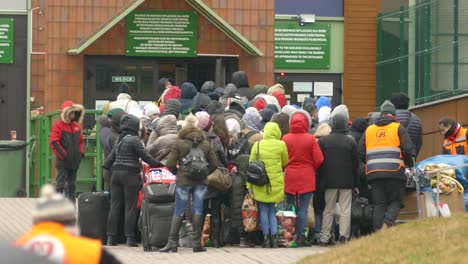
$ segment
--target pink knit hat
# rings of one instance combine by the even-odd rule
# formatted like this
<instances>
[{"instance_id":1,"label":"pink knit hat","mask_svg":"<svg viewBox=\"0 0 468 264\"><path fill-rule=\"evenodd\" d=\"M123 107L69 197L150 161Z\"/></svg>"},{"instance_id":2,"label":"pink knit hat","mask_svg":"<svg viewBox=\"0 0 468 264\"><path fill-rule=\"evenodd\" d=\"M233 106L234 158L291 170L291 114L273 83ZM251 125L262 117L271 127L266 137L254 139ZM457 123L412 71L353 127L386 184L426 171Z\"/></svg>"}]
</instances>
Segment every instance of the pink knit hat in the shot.
<instances>
[{"instance_id":1,"label":"pink knit hat","mask_svg":"<svg viewBox=\"0 0 468 264\"><path fill-rule=\"evenodd\" d=\"M200 111L195 114L195 116L197 120L196 125L199 129L207 131L211 128L212 124L212 122L210 118L210 115L205 111Z\"/></svg>"}]
</instances>

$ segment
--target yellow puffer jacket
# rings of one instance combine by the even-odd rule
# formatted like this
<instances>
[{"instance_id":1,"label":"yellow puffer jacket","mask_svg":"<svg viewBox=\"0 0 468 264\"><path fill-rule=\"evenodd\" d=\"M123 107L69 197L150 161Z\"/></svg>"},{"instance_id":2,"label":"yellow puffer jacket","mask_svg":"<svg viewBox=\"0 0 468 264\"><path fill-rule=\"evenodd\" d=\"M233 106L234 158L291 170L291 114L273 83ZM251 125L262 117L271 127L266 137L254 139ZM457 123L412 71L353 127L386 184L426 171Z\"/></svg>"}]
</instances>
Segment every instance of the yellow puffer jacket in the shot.
<instances>
[{"instance_id":1,"label":"yellow puffer jacket","mask_svg":"<svg viewBox=\"0 0 468 264\"><path fill-rule=\"evenodd\" d=\"M268 190L267 185L263 186L258 186L247 183L247 188L252 188L254 193L254 198L256 201L268 203L278 203L284 199L284 179L283 168L288 164L288 154L285 142L281 141L281 132L277 123L269 122L265 125L264 130L263 139L253 145L250 156L249 161L255 160L257 153L257 145L260 144L259 148L260 160L264 162L266 171L271 183L271 191L268 195Z\"/></svg>"}]
</instances>

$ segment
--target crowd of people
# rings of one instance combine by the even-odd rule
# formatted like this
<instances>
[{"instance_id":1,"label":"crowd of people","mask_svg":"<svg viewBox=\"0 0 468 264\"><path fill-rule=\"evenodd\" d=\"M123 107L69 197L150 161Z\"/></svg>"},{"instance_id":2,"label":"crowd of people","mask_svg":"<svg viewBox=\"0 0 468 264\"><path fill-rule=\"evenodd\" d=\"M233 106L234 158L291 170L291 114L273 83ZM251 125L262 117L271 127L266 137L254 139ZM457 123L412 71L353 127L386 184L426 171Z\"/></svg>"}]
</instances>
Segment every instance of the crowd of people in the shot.
<instances>
[{"instance_id":1,"label":"crowd of people","mask_svg":"<svg viewBox=\"0 0 468 264\"><path fill-rule=\"evenodd\" d=\"M167 167L176 177L175 208L167 245L159 252L177 252L179 231L183 221L191 221L194 232L194 252L206 251L201 242L204 217L208 211L211 215L211 239L215 247L222 247L226 239L221 234L224 208L231 206L233 192L240 201L246 193L250 193L258 204L261 235L256 232L246 232L239 226L239 239L232 243L247 247L260 244L264 247L278 247L278 225L275 213L275 205L283 201L295 207L297 218L294 237L299 247L310 246L314 243L323 246L334 245L336 240L344 244L355 234L356 228L351 225L351 205L353 192L369 199L374 206L373 223L366 233L393 226L404 203L406 178L405 167L412 167L422 145L422 127L420 119L408 110L409 98L404 94L395 94L380 106L380 111L351 120L346 104L332 106L328 97L307 98L299 105L288 104L283 86L279 83L269 87L259 84L251 88L246 72L240 71L234 73L229 84L218 88L214 82L208 81L198 88L193 83L185 82L178 87L172 79L161 78L162 95L155 103L147 104L142 111L129 94L128 86L122 85L116 100L105 106L103 115L98 120L100 127L99 135L104 155L104 188L111 192L111 205L107 229L107 245L115 245L119 221L123 221L128 246L136 246L137 204L138 192L141 187L141 159L152 167ZM83 107L68 101L62 106L62 119L53 126L50 145L57 157L57 191L66 193L70 199L74 199L74 183L79 162L84 153L82 135L74 127L82 119ZM232 173L240 173L244 180L241 189L231 190L229 195L207 185L204 179L195 180L181 169L182 161L192 149L194 143L201 149L208 166L207 175L222 167ZM443 118L439 124L444 137L444 154L468 154L467 130L451 119ZM269 181L269 185L257 186L245 181L245 172L249 162L257 159L263 162ZM309 205L313 205L315 224L313 230L306 232ZM333 221L337 204L339 208L339 222ZM125 208L125 219L119 218L121 208Z\"/></svg>"}]
</instances>

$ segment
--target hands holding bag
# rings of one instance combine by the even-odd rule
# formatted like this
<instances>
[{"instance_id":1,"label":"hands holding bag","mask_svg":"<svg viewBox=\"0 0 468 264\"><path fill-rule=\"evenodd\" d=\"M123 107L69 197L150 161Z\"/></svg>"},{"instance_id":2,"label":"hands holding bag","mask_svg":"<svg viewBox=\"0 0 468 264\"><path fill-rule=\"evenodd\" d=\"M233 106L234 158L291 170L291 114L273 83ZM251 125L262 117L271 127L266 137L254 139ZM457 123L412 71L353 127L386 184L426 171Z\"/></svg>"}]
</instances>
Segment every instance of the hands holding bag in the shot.
<instances>
[{"instance_id":1,"label":"hands holding bag","mask_svg":"<svg viewBox=\"0 0 468 264\"><path fill-rule=\"evenodd\" d=\"M216 170L207 177L207 184L212 187L213 187L222 192L226 192L230 190L232 186L232 180L229 174L229 172L226 168L218 167Z\"/></svg>"}]
</instances>

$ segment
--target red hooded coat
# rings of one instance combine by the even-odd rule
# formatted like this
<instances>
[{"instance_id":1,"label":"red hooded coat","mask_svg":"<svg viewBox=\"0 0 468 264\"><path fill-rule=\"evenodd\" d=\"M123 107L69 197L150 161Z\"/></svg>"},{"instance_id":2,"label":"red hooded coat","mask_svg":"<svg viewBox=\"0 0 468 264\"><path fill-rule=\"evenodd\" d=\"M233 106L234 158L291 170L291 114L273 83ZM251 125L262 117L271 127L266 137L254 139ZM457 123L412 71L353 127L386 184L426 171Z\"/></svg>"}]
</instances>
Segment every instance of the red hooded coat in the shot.
<instances>
[{"instance_id":1,"label":"red hooded coat","mask_svg":"<svg viewBox=\"0 0 468 264\"><path fill-rule=\"evenodd\" d=\"M84 106L77 104L75 104L71 101L66 101L62 103L61 112L61 119L53 124L49 139L50 147L57 157L56 163L56 167L60 167L70 169L78 169L81 160L84 154L83 136L80 124L82 121L84 114Z\"/></svg>"},{"instance_id":2,"label":"red hooded coat","mask_svg":"<svg viewBox=\"0 0 468 264\"><path fill-rule=\"evenodd\" d=\"M307 112L300 110L292 114L290 121L290 132L281 139L286 143L289 156L289 161L285 171L285 192L291 194L301 194L315 191L316 187L316 171L321 165L324 159L320 148L314 136L308 133L311 120Z\"/></svg>"}]
</instances>

